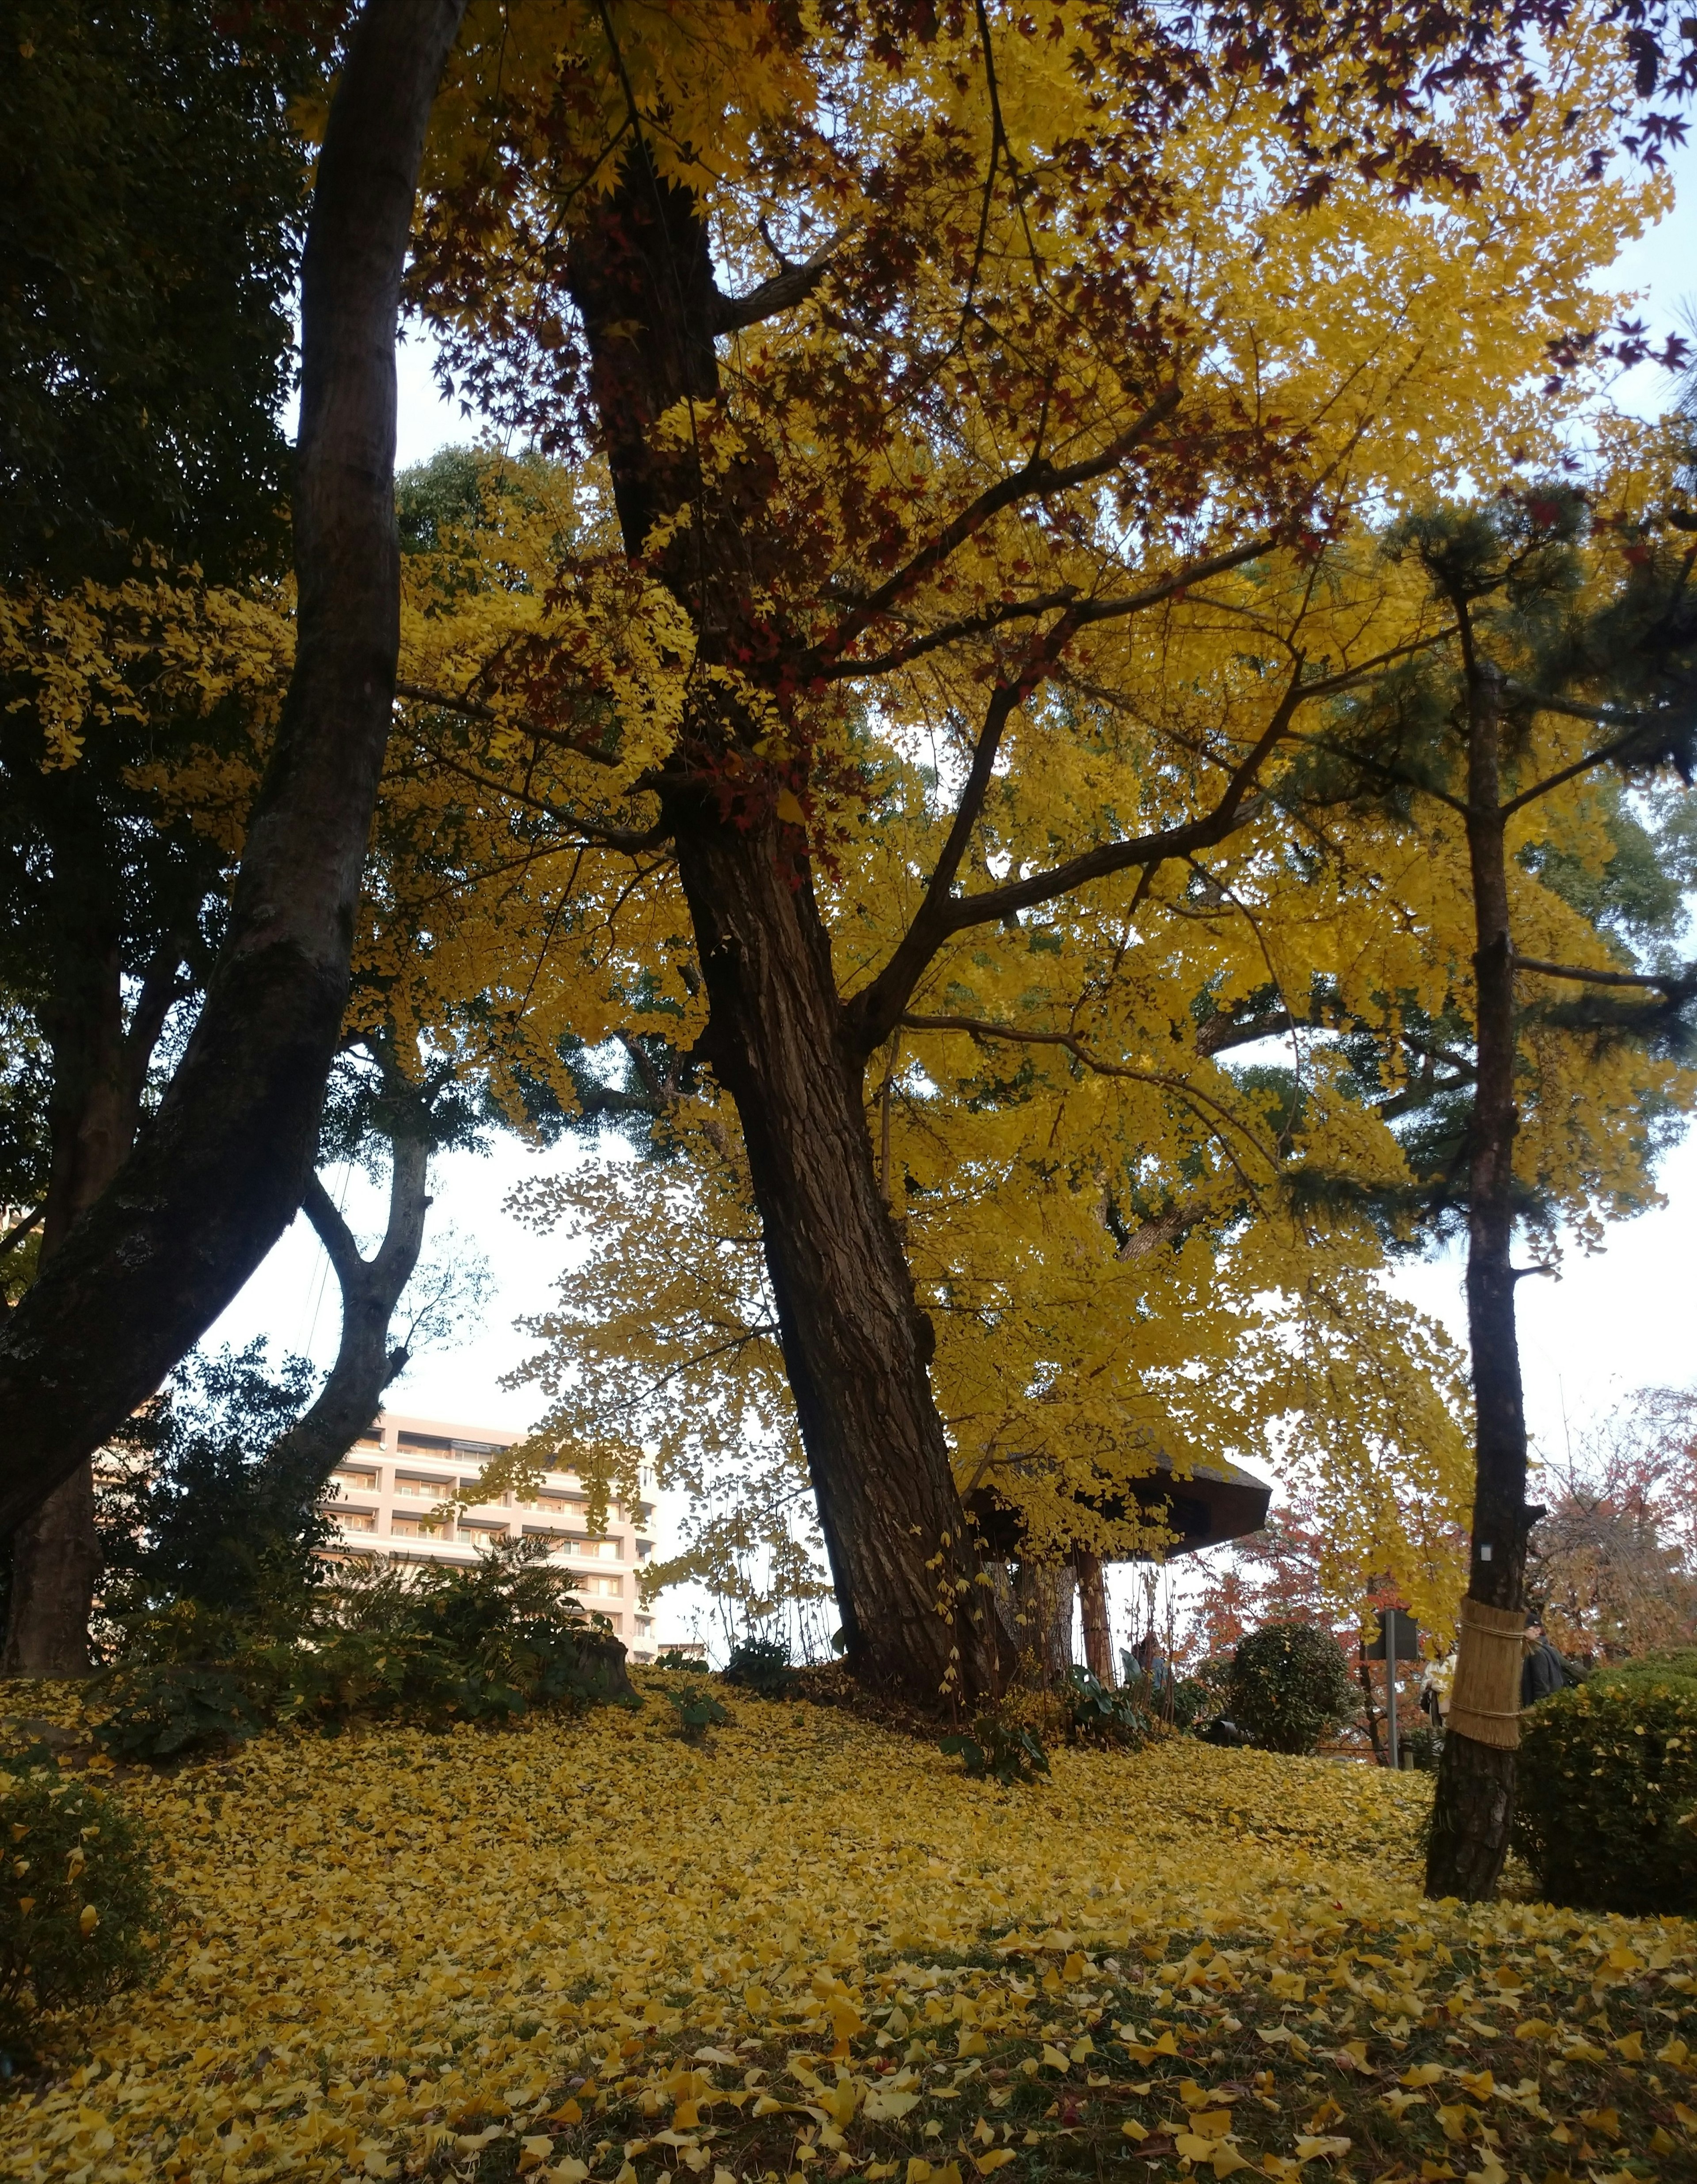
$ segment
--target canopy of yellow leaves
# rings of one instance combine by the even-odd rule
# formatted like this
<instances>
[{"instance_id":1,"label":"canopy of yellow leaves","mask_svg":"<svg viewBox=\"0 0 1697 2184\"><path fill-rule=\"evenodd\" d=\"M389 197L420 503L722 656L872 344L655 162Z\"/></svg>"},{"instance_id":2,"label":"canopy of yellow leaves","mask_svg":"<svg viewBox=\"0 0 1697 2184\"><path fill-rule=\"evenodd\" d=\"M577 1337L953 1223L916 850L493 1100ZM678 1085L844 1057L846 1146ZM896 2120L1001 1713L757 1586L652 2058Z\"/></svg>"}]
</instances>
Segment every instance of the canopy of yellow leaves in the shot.
<instances>
[{"instance_id":1,"label":"canopy of yellow leaves","mask_svg":"<svg viewBox=\"0 0 1697 2184\"><path fill-rule=\"evenodd\" d=\"M1012 1793L966 1780L935 1752L831 1711L731 1696L735 1720L702 1750L678 1740L652 1674L647 1708L499 1733L358 1730L335 1744L269 1736L227 1763L124 1779L120 1792L152 1828L182 1923L158 1987L57 2035L63 2061L47 2085L0 2109L0 2169L20 2181L539 2174L542 2184L856 2171L921 2184L1034 2160L1049 2169L1097 2126L1175 2165L1285 2176L1317 2156L1362 2176L1363 2131L1410 2145L1422 2131L1488 2173L1511 2130L1622 2155L1635 2126L1690 2149L1686 2015L1697 1935L1679 1922L1605 1920L1513 1903L1469 1911L1421 1901L1412 1852L1424 1782L1359 1768L1168 1743L1138 1757L1058 1753L1050 1783Z\"/></svg>"}]
</instances>

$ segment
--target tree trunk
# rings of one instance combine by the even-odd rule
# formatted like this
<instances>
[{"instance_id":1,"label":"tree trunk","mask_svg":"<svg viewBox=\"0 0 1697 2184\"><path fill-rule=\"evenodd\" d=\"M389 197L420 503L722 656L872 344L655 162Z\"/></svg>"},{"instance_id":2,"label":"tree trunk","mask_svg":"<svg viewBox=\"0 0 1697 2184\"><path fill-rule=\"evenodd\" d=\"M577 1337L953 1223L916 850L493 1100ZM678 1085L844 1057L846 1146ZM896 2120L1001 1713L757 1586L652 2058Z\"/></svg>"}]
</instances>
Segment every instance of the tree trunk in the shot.
<instances>
[{"instance_id":1,"label":"tree trunk","mask_svg":"<svg viewBox=\"0 0 1697 2184\"><path fill-rule=\"evenodd\" d=\"M138 1067L125 1028L116 907L107 899L108 872L81 869L93 844L56 843L55 894L61 932L53 999L42 1012L53 1069L49 1101L50 1168L38 1267L46 1267L60 1248L75 1219L103 1190L133 1144L151 1036ZM92 1463L85 1459L18 1528L11 1538L11 1580L0 1675L64 1679L86 1675L91 1669L89 1625L103 1563L98 1533Z\"/></svg>"},{"instance_id":2,"label":"tree trunk","mask_svg":"<svg viewBox=\"0 0 1697 2184\"><path fill-rule=\"evenodd\" d=\"M1022 1656L1029 1649L1041 1687L1048 1691L1064 1685L1073 1663L1073 1632L1076 1580L1072 1563L1021 1563L1016 1587L1020 1604Z\"/></svg>"},{"instance_id":3,"label":"tree trunk","mask_svg":"<svg viewBox=\"0 0 1697 2184\"><path fill-rule=\"evenodd\" d=\"M871 1683L903 1686L923 1702L1000 1689L999 1624L968 1529L928 1378L935 1334L914 1301L911 1277L877 1181L857 1060L846 1051L829 943L805 866L795 863L774 821L744 830L698 805L676 818L676 846L711 1004L707 1057L740 1115L790 1381L853 1673Z\"/></svg>"},{"instance_id":4,"label":"tree trunk","mask_svg":"<svg viewBox=\"0 0 1697 2184\"><path fill-rule=\"evenodd\" d=\"M801 831L779 821L771 771L751 749L758 736L708 681L661 779L662 829L673 838L711 1009L703 1053L740 1112L794 1397L853 1672L867 1682L902 1686L922 1703L996 1692L1004 1676L1001 1628L955 1483L926 1370L935 1346L878 1182L862 1100L863 1057L851 1046ZM689 190L659 180L639 144L595 226L572 240L570 281L590 347L591 375L627 551L642 554L656 521L688 508L690 521L656 557L659 571L693 619L704 666L746 655L755 595L773 547L757 524L765 473L753 450L709 492L689 445L656 446L650 428L680 402L712 403L719 387L713 336L718 308L705 224Z\"/></svg>"},{"instance_id":5,"label":"tree trunk","mask_svg":"<svg viewBox=\"0 0 1697 2184\"><path fill-rule=\"evenodd\" d=\"M1075 1547L1074 1563L1077 1576L1086 1664L1100 1684L1110 1690L1116 1685L1111 1629L1102 1558L1085 1549Z\"/></svg>"},{"instance_id":6,"label":"tree trunk","mask_svg":"<svg viewBox=\"0 0 1697 2184\"><path fill-rule=\"evenodd\" d=\"M1368 1730L1370 1747L1376 1763L1382 1766L1388 1764L1387 1749L1380 1732L1381 1716L1365 1643L1358 1641L1358 1680L1364 1695L1364 1711Z\"/></svg>"},{"instance_id":7,"label":"tree trunk","mask_svg":"<svg viewBox=\"0 0 1697 2184\"><path fill-rule=\"evenodd\" d=\"M195 1030L157 1116L126 1162L0 1330L0 1529L20 1523L154 1390L245 1281L298 1208L312 1162L322 1096L348 993L354 916L393 702L399 640L399 549L394 504L396 313L424 135L438 80L459 25L464 0L366 0L330 110L303 263L301 417L293 508L299 605L296 661L276 744L254 811L225 941Z\"/></svg>"},{"instance_id":8,"label":"tree trunk","mask_svg":"<svg viewBox=\"0 0 1697 2184\"><path fill-rule=\"evenodd\" d=\"M1500 781L1500 684L1495 670L1470 650L1466 823L1476 924L1477 1084L1470 1146L1469 1244L1466 1288L1476 1418L1476 1485L1468 1599L1504 1618L1521 1607L1527 1535L1527 1440L1516 1322L1516 1280L1511 1262L1514 1212L1513 1152L1517 1124L1513 956ZM1495 1893L1513 1823L1519 1676L1517 1651L1510 1685L1504 1648L1467 1623L1465 1602L1454 1691L1438 1772L1426 1872L1427 1893L1481 1901ZM1456 1699L1487 1662L1492 1664L1483 1710L1471 1716L1485 1735L1465 1735L1456 1726Z\"/></svg>"},{"instance_id":9,"label":"tree trunk","mask_svg":"<svg viewBox=\"0 0 1697 2184\"><path fill-rule=\"evenodd\" d=\"M417 1263L429 1200L426 1189L430 1150L424 1137L399 1135L391 1139L393 1162L388 1217L383 1240L371 1260L363 1259L349 1230L315 1174L310 1179L303 1206L330 1256L341 1293L342 1322L338 1356L321 1395L265 1456L265 1472L298 1482L302 1496L322 1487L354 1442L371 1424L384 1391L408 1362L405 1348L390 1347L389 1331L394 1308Z\"/></svg>"}]
</instances>

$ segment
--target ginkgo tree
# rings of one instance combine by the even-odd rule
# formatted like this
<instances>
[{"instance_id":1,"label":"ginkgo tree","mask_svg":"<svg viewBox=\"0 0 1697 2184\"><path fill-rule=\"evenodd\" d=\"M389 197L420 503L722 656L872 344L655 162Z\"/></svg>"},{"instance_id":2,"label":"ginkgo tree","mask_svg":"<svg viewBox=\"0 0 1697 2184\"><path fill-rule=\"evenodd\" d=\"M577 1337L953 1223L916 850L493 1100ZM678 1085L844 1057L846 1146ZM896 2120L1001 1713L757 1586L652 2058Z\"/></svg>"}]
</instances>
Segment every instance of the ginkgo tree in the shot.
<instances>
[{"instance_id":1,"label":"ginkgo tree","mask_svg":"<svg viewBox=\"0 0 1697 2184\"><path fill-rule=\"evenodd\" d=\"M1418 619L1333 604L1333 561L1362 504L1462 474L1502 475L1515 444L1547 445L1553 405L1526 384L1557 342L1597 318L1583 282L1655 202L1655 187L1607 181L1564 113L1631 99L1614 31L1585 18L1556 31L1512 94L1469 27L1342 15L1200 26L1081 8L1037 36L986 13L915 25L848 14L808 35L764 16L676 14L662 39L617 10L472 14L439 118L412 292L485 404L561 446L583 433L604 453L623 554L604 572L562 563L549 617L421 706L489 785L532 800L578 845L580 911L666 935L627 971L700 1028L689 1051L736 1104L790 1387L855 1667L919 1690L992 1688L1002 1670L928 1374L937 1343L887 1208L864 1107L866 1068L902 1031L925 1032L963 956L1029 954L1030 932L1067 902L1135 928L1164 873L1239 838L1271 851L1290 825L1278 788L1295 732L1331 698L1419 636ZM926 738L937 758L929 838L893 879L899 929L864 948L820 903L866 843L868 747L889 734ZM644 588L645 641L676 695L627 720L591 621L612 586ZM1273 664L1242 659L1220 627L1270 587L1287 641ZM1155 621L1190 678L1139 685Z\"/></svg>"}]
</instances>

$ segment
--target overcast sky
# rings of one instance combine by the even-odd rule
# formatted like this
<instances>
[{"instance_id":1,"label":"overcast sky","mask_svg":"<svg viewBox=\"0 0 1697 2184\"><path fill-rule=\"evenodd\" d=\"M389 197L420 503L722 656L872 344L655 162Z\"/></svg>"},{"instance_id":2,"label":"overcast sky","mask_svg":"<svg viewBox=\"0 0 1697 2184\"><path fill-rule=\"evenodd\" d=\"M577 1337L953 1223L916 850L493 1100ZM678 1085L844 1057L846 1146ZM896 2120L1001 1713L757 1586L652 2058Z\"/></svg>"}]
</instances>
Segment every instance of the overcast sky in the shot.
<instances>
[{"instance_id":1,"label":"overcast sky","mask_svg":"<svg viewBox=\"0 0 1697 2184\"><path fill-rule=\"evenodd\" d=\"M1665 1207L1610 1230L1606 1250L1590 1256L1571 1253L1558 1279L1523 1282L1518 1297L1530 1423L1538 1446L1559 1455L1567 1435L1640 1384L1689 1383L1697 1373L1692 1337L1694 1242L1697 1242L1697 1140L1687 1140L1664 1163ZM507 1139L484 1156L449 1156L433 1173L433 1230L448 1223L472 1240L491 1262L495 1284L481 1331L456 1348L421 1357L390 1394L393 1408L517 1431L531 1424L539 1406L529 1390L504 1391L500 1379L523 1357L528 1344L512 1326L516 1315L545 1309L564 1255L559 1243L528 1235L502 1210L506 1191L538 1166L537 1157ZM303 1217L287 1234L208 1339L214 1343L267 1334L276 1349L302 1351L327 1365L335 1352L338 1323L338 1293L325 1256ZM1697 153L1678 160L1681 205L1618 263L1616 278L1644 292L1645 317L1659 333L1686 316L1694 292L1691 206L1697 203ZM421 461L439 446L470 437L470 426L433 387L426 347L415 340L401 349L400 465ZM1454 1252L1400 1274L1398 1287L1464 1336L1460 1256ZM1666 400L1666 380L1643 369L1622 389L1633 405L1652 414ZM348 1212L376 1234L382 1206L361 1177L349 1179ZM585 1156L568 1147L544 1157L550 1166ZM662 1632L674 1635L682 1627L661 1604Z\"/></svg>"}]
</instances>

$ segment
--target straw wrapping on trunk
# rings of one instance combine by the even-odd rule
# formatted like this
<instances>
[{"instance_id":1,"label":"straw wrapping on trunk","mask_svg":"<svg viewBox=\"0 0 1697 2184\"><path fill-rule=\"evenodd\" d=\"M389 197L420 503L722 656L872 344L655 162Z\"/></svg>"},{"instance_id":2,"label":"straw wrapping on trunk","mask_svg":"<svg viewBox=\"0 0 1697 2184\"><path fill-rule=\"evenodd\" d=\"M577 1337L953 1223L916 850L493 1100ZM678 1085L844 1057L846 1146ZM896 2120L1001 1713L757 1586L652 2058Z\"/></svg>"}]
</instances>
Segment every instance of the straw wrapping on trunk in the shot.
<instances>
[{"instance_id":1,"label":"straw wrapping on trunk","mask_svg":"<svg viewBox=\"0 0 1697 2184\"><path fill-rule=\"evenodd\" d=\"M1478 1742L1506 1750L1516 1749L1520 1741L1521 1685L1527 1633L1523 1612L1492 1607L1469 1596L1462 1603L1457 1663L1446 1727Z\"/></svg>"}]
</instances>

